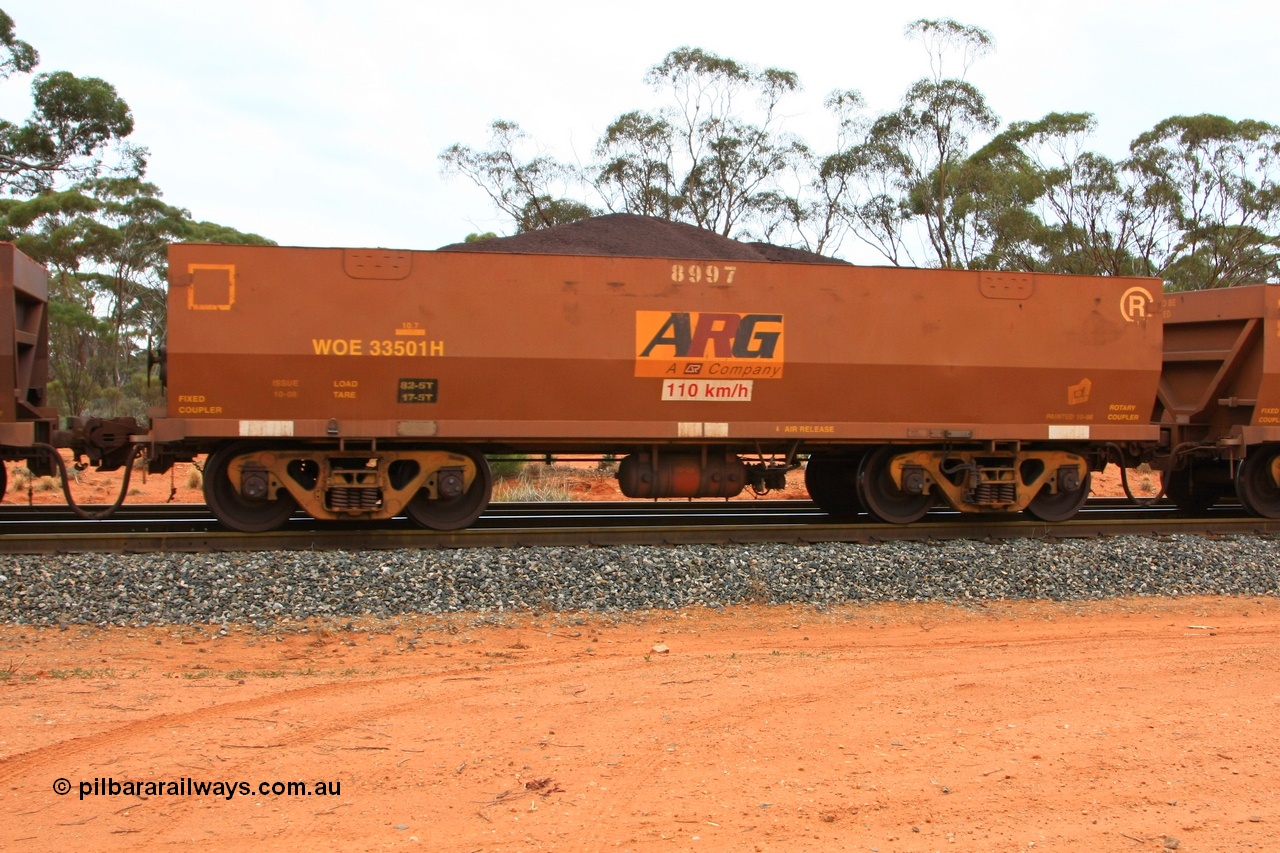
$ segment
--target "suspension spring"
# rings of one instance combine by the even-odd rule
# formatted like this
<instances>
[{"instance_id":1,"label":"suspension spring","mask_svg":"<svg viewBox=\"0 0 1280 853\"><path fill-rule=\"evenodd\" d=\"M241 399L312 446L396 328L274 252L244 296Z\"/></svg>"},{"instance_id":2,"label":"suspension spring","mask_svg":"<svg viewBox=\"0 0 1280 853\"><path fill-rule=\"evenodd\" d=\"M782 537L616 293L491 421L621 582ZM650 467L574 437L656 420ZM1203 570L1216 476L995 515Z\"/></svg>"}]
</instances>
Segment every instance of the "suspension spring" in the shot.
<instances>
[{"instance_id":1,"label":"suspension spring","mask_svg":"<svg viewBox=\"0 0 1280 853\"><path fill-rule=\"evenodd\" d=\"M375 487L331 488L327 493L327 502L330 509L338 511L347 510L367 511L377 509L381 504L382 499L381 490Z\"/></svg>"},{"instance_id":2,"label":"suspension spring","mask_svg":"<svg viewBox=\"0 0 1280 853\"><path fill-rule=\"evenodd\" d=\"M980 504L1010 504L1016 502L1016 484L1011 482L984 482L977 485L974 491L974 502Z\"/></svg>"}]
</instances>

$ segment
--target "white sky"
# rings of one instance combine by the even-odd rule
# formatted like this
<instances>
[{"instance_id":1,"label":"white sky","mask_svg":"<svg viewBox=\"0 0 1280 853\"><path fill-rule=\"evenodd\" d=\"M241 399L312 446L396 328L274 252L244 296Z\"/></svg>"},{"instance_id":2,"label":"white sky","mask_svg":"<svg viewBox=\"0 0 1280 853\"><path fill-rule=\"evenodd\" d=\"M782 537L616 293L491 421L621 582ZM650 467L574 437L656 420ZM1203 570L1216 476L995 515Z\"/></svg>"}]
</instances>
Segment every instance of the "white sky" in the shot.
<instances>
[{"instance_id":1,"label":"white sky","mask_svg":"<svg viewBox=\"0 0 1280 853\"><path fill-rule=\"evenodd\" d=\"M149 176L170 202L210 220L289 244L433 249L484 229L510 233L481 191L461 178L442 179L437 155L454 141L483 148L492 119L515 120L557 158L588 162L597 137L617 114L659 103L641 78L672 48L692 45L749 64L797 71L805 89L788 102L789 128L819 151L831 146L833 128L820 103L833 88L861 89L874 113L892 109L911 82L929 73L925 50L901 34L913 19L949 17L990 30L998 46L967 75L1006 124L1056 111L1092 111L1100 121L1095 149L1113 158L1123 156L1130 140L1166 117L1207 112L1280 123L1280 5L1258 1L1140 2L1080 0L1070 3L904 0L897 3L658 0L636 3L483 0L474 4L352 0L0 0L21 37L41 52L39 71L65 70L108 80L131 106L137 124L132 140L151 149ZM29 114L29 77L0 82L0 117L17 123Z\"/></svg>"}]
</instances>

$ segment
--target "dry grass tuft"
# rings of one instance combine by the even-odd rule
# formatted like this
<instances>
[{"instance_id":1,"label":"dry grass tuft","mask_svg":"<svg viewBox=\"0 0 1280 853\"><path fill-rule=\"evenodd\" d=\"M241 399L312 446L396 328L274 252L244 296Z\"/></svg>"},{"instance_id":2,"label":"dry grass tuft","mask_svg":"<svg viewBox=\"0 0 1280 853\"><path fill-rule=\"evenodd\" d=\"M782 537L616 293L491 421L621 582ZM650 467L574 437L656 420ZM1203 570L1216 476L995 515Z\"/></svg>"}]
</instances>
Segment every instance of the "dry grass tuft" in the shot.
<instances>
[{"instance_id":1,"label":"dry grass tuft","mask_svg":"<svg viewBox=\"0 0 1280 853\"><path fill-rule=\"evenodd\" d=\"M500 480L494 484L492 500L496 502L540 502L567 501L571 499L570 477L566 472L555 469L538 466L527 466L518 475Z\"/></svg>"}]
</instances>

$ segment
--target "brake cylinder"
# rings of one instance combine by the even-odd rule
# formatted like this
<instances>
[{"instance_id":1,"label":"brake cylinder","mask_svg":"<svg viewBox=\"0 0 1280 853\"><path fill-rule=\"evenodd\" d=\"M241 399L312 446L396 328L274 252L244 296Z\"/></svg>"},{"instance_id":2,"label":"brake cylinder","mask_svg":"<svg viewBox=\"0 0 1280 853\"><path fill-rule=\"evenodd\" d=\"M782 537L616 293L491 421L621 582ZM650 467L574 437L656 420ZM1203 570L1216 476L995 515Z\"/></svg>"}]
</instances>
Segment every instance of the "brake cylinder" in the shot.
<instances>
[{"instance_id":1,"label":"brake cylinder","mask_svg":"<svg viewBox=\"0 0 1280 853\"><path fill-rule=\"evenodd\" d=\"M648 451L626 456L620 463L617 476L622 494L632 498L677 498L732 497L740 493L745 484L745 467L740 458L733 454L709 455L705 459L701 453L674 452L658 454L655 462L654 455Z\"/></svg>"}]
</instances>

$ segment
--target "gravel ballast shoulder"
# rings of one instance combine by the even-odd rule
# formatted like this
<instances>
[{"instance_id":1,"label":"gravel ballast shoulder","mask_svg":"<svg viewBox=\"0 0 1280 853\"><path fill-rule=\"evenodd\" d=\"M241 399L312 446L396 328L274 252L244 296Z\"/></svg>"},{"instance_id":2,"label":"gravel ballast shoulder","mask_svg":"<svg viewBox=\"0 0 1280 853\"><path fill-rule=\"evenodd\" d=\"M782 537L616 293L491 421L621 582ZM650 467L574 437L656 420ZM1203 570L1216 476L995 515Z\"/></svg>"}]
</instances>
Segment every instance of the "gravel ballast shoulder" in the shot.
<instances>
[{"instance_id":1,"label":"gravel ballast shoulder","mask_svg":"<svg viewBox=\"0 0 1280 853\"><path fill-rule=\"evenodd\" d=\"M1190 535L1161 538L1127 537L1099 540L854 544L645 547L545 547L435 551L230 553L224 554L7 556L0 558L0 622L36 625L125 625L238 623L264 627L296 620L464 613L577 612L605 613L750 603L825 606L863 602L972 602L1008 599L1093 600L1127 596L1238 595L1280 596L1280 576L1274 540L1252 537L1211 540Z\"/></svg>"}]
</instances>

